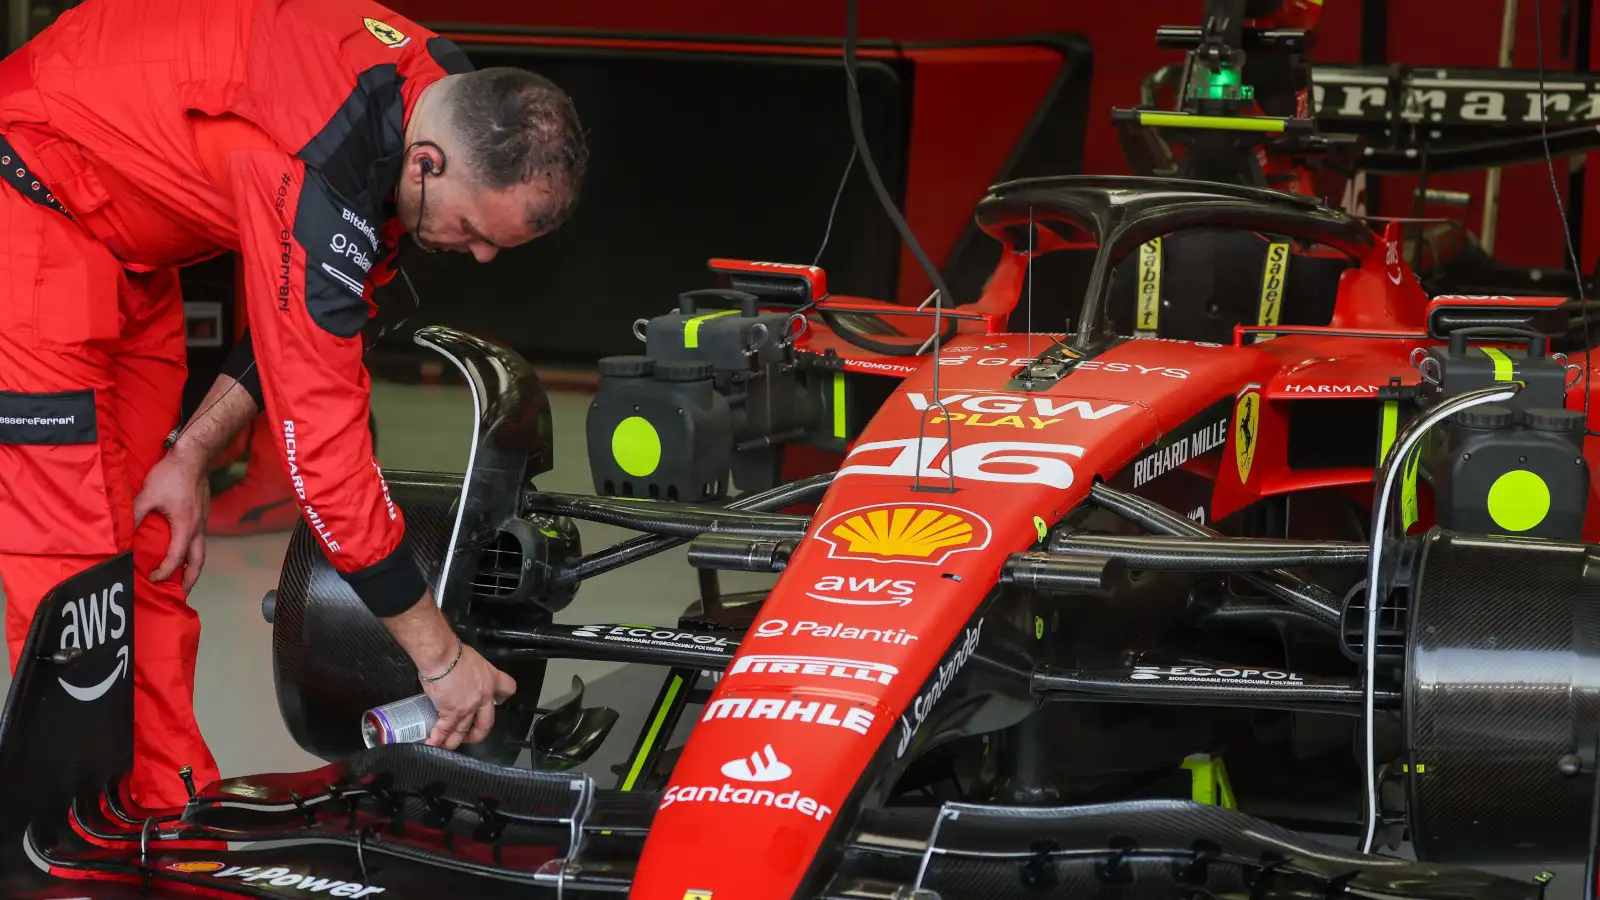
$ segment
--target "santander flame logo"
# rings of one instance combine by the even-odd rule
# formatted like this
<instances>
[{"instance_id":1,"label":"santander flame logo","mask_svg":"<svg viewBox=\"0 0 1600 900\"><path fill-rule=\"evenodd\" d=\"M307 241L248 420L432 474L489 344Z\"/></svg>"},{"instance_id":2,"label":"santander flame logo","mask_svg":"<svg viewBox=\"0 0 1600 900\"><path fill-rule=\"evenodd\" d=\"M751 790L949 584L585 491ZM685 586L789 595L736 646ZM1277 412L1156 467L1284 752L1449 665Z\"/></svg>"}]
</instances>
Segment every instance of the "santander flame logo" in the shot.
<instances>
[{"instance_id":1,"label":"santander flame logo","mask_svg":"<svg viewBox=\"0 0 1600 900\"><path fill-rule=\"evenodd\" d=\"M767 744L762 751L752 753L749 757L732 760L721 767L721 773L726 777L733 780L754 783L770 783L785 780L793 773L789 766L778 759L771 744Z\"/></svg>"}]
</instances>

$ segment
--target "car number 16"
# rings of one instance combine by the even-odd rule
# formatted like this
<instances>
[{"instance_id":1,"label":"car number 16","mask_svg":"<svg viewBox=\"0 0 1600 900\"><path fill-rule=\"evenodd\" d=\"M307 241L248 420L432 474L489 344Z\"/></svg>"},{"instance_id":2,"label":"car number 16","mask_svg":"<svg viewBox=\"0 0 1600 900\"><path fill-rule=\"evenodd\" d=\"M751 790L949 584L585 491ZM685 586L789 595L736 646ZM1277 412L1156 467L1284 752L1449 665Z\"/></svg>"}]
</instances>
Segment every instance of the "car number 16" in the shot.
<instances>
[{"instance_id":1,"label":"car number 16","mask_svg":"<svg viewBox=\"0 0 1600 900\"><path fill-rule=\"evenodd\" d=\"M920 438L908 438L859 444L847 457L847 462L870 454L900 451L888 464L852 463L840 468L839 475L861 474L930 479L950 478L952 468L956 478L988 482L1040 484L1065 490L1073 484L1074 473L1069 463L1060 457L1083 457L1084 447L1063 444L1005 441L959 444L941 461L947 442L946 438ZM996 470L998 466L1026 467L1026 471ZM923 466L918 473L919 456Z\"/></svg>"}]
</instances>

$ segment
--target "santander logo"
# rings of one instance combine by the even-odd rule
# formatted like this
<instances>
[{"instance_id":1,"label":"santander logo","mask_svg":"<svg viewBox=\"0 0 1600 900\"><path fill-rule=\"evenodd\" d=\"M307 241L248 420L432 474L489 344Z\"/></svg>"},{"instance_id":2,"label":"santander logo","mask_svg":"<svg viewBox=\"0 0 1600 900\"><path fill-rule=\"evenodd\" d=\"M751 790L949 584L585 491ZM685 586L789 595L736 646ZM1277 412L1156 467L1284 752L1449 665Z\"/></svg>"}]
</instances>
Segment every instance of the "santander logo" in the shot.
<instances>
[{"instance_id":1,"label":"santander logo","mask_svg":"<svg viewBox=\"0 0 1600 900\"><path fill-rule=\"evenodd\" d=\"M772 745L768 743L763 750L752 754L748 757L733 760L721 766L721 773L727 778L738 781L757 783L769 783L781 781L793 774L791 767L779 760Z\"/></svg>"}]
</instances>

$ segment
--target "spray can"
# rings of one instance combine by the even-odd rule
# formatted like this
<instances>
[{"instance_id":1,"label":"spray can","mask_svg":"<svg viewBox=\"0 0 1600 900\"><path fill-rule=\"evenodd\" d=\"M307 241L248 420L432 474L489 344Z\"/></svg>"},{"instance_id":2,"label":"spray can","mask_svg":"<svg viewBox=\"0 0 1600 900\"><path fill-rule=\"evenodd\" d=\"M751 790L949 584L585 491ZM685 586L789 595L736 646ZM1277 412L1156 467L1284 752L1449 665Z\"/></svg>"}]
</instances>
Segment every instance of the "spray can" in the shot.
<instances>
[{"instance_id":1,"label":"spray can","mask_svg":"<svg viewBox=\"0 0 1600 900\"><path fill-rule=\"evenodd\" d=\"M362 725L362 734L366 747L371 748L385 744L422 742L427 739L438 720L438 713L430 698L424 693L372 709L363 714Z\"/></svg>"}]
</instances>

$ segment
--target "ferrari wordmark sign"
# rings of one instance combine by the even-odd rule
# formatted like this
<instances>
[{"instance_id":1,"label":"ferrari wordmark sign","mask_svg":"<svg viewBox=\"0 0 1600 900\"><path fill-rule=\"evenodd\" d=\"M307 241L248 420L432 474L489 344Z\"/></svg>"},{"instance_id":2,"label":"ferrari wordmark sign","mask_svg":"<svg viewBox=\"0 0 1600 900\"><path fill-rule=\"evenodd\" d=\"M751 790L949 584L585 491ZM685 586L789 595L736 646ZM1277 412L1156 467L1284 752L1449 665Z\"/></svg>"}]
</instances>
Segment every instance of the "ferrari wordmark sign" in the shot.
<instances>
[{"instance_id":1,"label":"ferrari wordmark sign","mask_svg":"<svg viewBox=\"0 0 1600 900\"><path fill-rule=\"evenodd\" d=\"M1235 407L1234 426L1234 443L1235 457L1240 483L1247 484L1256 450L1259 419L1260 396L1259 385L1251 384L1239 396Z\"/></svg>"}]
</instances>

